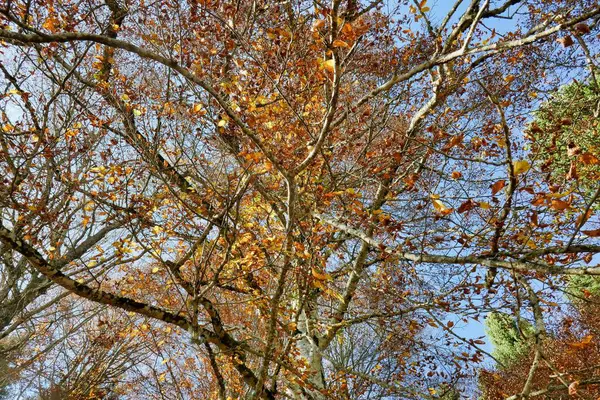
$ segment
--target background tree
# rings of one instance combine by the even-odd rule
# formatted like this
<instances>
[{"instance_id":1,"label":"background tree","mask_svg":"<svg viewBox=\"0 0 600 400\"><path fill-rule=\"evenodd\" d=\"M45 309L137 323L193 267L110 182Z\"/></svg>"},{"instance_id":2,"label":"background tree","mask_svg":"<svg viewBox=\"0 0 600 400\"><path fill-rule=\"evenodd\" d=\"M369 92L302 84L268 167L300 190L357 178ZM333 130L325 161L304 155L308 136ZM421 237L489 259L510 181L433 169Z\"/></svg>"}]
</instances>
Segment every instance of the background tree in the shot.
<instances>
[{"instance_id":1,"label":"background tree","mask_svg":"<svg viewBox=\"0 0 600 400\"><path fill-rule=\"evenodd\" d=\"M576 81L563 86L553 94L549 100L541 105L534 115L534 119L529 129L529 135L532 142L532 152L537 154L542 164L541 169L549 174L549 180L563 187L578 188L593 194L597 188L594 183L599 179L600 163L600 156L597 139L600 132L600 125L598 121L600 114L600 87L598 83L599 74L595 64L593 68L594 73L583 82Z\"/></svg>"},{"instance_id":2,"label":"background tree","mask_svg":"<svg viewBox=\"0 0 600 400\"><path fill-rule=\"evenodd\" d=\"M492 312L487 317L485 322L486 328L486 333L494 349L492 354L499 364L503 366L509 366L513 363L519 360L528 353L531 346L531 339L533 335L533 327L525 320L517 321L514 316L499 312Z\"/></svg>"}]
</instances>

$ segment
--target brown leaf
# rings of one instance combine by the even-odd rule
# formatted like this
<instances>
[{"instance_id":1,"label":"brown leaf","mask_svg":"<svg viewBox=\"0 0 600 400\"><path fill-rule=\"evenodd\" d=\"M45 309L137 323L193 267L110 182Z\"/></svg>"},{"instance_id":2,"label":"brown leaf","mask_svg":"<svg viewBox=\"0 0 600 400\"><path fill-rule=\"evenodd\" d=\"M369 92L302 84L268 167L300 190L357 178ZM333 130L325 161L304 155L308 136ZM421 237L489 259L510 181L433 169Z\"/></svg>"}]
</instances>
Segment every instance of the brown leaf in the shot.
<instances>
[{"instance_id":1,"label":"brown leaf","mask_svg":"<svg viewBox=\"0 0 600 400\"><path fill-rule=\"evenodd\" d=\"M461 204L457 210L458 213L463 213L472 209L476 206L477 203L470 199Z\"/></svg>"},{"instance_id":2,"label":"brown leaf","mask_svg":"<svg viewBox=\"0 0 600 400\"><path fill-rule=\"evenodd\" d=\"M600 237L600 229L597 229L593 230L582 230L582 233L590 237Z\"/></svg>"},{"instance_id":3,"label":"brown leaf","mask_svg":"<svg viewBox=\"0 0 600 400\"><path fill-rule=\"evenodd\" d=\"M582 23L577 24L575 27L576 32L579 34L587 34L591 32L591 31L588 25L587 24L582 22Z\"/></svg>"},{"instance_id":4,"label":"brown leaf","mask_svg":"<svg viewBox=\"0 0 600 400\"><path fill-rule=\"evenodd\" d=\"M568 208L569 208L570 204L568 202L558 199L553 199L551 202L551 207L556 210L559 211L563 211Z\"/></svg>"},{"instance_id":5,"label":"brown leaf","mask_svg":"<svg viewBox=\"0 0 600 400\"><path fill-rule=\"evenodd\" d=\"M558 42L565 48L566 48L574 44L574 42L570 35L569 37L568 35L561 38L558 38L557 41Z\"/></svg>"},{"instance_id":6,"label":"brown leaf","mask_svg":"<svg viewBox=\"0 0 600 400\"><path fill-rule=\"evenodd\" d=\"M506 186L506 181L504 180L500 180L491 185L492 192L492 196L493 195L497 194L500 190Z\"/></svg>"},{"instance_id":7,"label":"brown leaf","mask_svg":"<svg viewBox=\"0 0 600 400\"><path fill-rule=\"evenodd\" d=\"M536 213L534 210L530 217L531 222L534 226L538 226L539 224L537 211Z\"/></svg>"},{"instance_id":8,"label":"brown leaf","mask_svg":"<svg viewBox=\"0 0 600 400\"><path fill-rule=\"evenodd\" d=\"M320 20L315 20L313 23L313 28L314 30L318 30L324 27L326 23L325 20L324 20L318 19Z\"/></svg>"},{"instance_id":9,"label":"brown leaf","mask_svg":"<svg viewBox=\"0 0 600 400\"><path fill-rule=\"evenodd\" d=\"M543 133L543 131L536 122L533 122L530 126L530 128L529 128L531 132L532 133L536 134Z\"/></svg>"},{"instance_id":10,"label":"brown leaf","mask_svg":"<svg viewBox=\"0 0 600 400\"><path fill-rule=\"evenodd\" d=\"M452 148L457 146L462 145L464 137L463 133L458 135L452 136L452 137L448 143L444 146L443 150L446 151L452 149Z\"/></svg>"}]
</instances>

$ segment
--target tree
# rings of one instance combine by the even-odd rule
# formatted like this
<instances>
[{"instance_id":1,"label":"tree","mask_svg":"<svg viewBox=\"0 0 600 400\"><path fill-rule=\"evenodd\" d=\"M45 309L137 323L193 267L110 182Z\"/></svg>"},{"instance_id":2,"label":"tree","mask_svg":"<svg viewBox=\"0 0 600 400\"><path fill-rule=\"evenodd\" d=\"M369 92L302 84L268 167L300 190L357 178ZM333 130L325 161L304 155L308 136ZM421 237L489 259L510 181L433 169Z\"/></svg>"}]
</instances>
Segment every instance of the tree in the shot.
<instances>
[{"instance_id":1,"label":"tree","mask_svg":"<svg viewBox=\"0 0 600 400\"><path fill-rule=\"evenodd\" d=\"M488 315L485 323L486 327L486 333L494 348L493 354L495 359L503 366L509 366L513 363L519 360L528 353L531 345L530 340L533 335L533 327L526 321L516 321L514 316L499 312L493 312Z\"/></svg>"},{"instance_id":2,"label":"tree","mask_svg":"<svg viewBox=\"0 0 600 400\"><path fill-rule=\"evenodd\" d=\"M552 97L549 101L545 102L535 114L535 118L530 127L529 134L532 141L532 151L539 155L542 162L541 169L549 174L551 180L559 185L568 186L568 180L577 181L583 189L593 194L596 188L594 184L600 177L600 155L597 145L597 137L600 132L600 126L598 122L600 115L600 87L597 80L599 75L594 67L594 72L589 78L587 83L574 82L561 87Z\"/></svg>"},{"instance_id":3,"label":"tree","mask_svg":"<svg viewBox=\"0 0 600 400\"><path fill-rule=\"evenodd\" d=\"M422 1L249 2L208 0L65 2L10 1L0 7L0 34L4 80L0 134L2 285L13 300L34 280L28 300L3 313L6 337L34 331L28 344L43 357L52 348L65 349L65 361L96 337L87 316L105 306L124 323L104 325L110 339L119 342L144 337L143 367L133 371L128 396L226 399L433 398L439 390L473 378L484 358L481 338L467 338L458 327L491 311L513 310L531 321L534 331L534 373L546 351L546 312L556 310L557 287L567 275L600 275L600 268L587 265L589 256L600 253L600 228L593 210L598 198L585 191L563 194L536 162L542 155L528 148L523 136L540 92L556 90L556 78L564 73L583 74L595 58L600 10L595 1L473 1L464 9L459 1L447 11ZM61 371L70 391L80 394L81 381ZM20 360L21 380L35 375L33 364ZM494 28L497 19L509 20L509 31L501 35ZM526 382L519 393L527 397L532 387ZM47 357L35 367L47 372ZM78 371L98 375L83 363ZM487 288L482 281L488 270L491 278ZM97 351L99 360L113 353Z\"/></svg>"},{"instance_id":4,"label":"tree","mask_svg":"<svg viewBox=\"0 0 600 400\"><path fill-rule=\"evenodd\" d=\"M596 337L599 332L600 324L598 317L598 297L591 296L584 300L576 302L570 305L568 314L564 316L550 337L544 343L544 358L538 370L529 373L529 367L535 356L535 352L531 346L517 358L513 358L510 365L492 370L483 370L480 379L483 389L484 398L489 399L509 397L529 382L531 389L531 397L544 396L548 398L560 398L565 395L578 396L583 397L600 395L598 388L598 379L586 371L597 369L600 354Z\"/></svg>"}]
</instances>

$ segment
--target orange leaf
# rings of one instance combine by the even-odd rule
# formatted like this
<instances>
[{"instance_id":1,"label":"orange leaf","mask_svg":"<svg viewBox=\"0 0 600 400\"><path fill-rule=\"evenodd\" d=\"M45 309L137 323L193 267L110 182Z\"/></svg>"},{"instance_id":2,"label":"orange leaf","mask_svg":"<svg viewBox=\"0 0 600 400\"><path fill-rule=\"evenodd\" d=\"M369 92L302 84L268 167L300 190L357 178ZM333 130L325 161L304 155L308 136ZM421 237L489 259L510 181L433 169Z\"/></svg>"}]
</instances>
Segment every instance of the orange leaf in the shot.
<instances>
[{"instance_id":1,"label":"orange leaf","mask_svg":"<svg viewBox=\"0 0 600 400\"><path fill-rule=\"evenodd\" d=\"M335 40L332 44L333 47L342 47L346 48L350 46L349 45L347 42L340 40Z\"/></svg>"},{"instance_id":2,"label":"orange leaf","mask_svg":"<svg viewBox=\"0 0 600 400\"><path fill-rule=\"evenodd\" d=\"M590 153L585 153L581 155L580 155L579 159L583 164L588 165L595 165L600 164L600 160L592 154Z\"/></svg>"},{"instance_id":3,"label":"orange leaf","mask_svg":"<svg viewBox=\"0 0 600 400\"><path fill-rule=\"evenodd\" d=\"M458 179L462 177L462 173L458 171L453 171L451 175L453 179Z\"/></svg>"},{"instance_id":4,"label":"orange leaf","mask_svg":"<svg viewBox=\"0 0 600 400\"><path fill-rule=\"evenodd\" d=\"M585 337L579 342L571 343L569 343L569 346L575 349L583 349L589 346L593 338L593 335L589 335Z\"/></svg>"},{"instance_id":5,"label":"orange leaf","mask_svg":"<svg viewBox=\"0 0 600 400\"><path fill-rule=\"evenodd\" d=\"M464 136L462 135L464 134L458 134L460 135L453 136L443 149L444 150L449 150L456 146L462 145Z\"/></svg>"},{"instance_id":6,"label":"orange leaf","mask_svg":"<svg viewBox=\"0 0 600 400\"><path fill-rule=\"evenodd\" d=\"M593 230L582 230L582 233L590 237L600 237L600 229L597 229Z\"/></svg>"},{"instance_id":7,"label":"orange leaf","mask_svg":"<svg viewBox=\"0 0 600 400\"><path fill-rule=\"evenodd\" d=\"M561 200L557 199L553 199L551 203L551 207L556 210L558 211L562 211L568 208L569 208L570 204L568 202Z\"/></svg>"},{"instance_id":8,"label":"orange leaf","mask_svg":"<svg viewBox=\"0 0 600 400\"><path fill-rule=\"evenodd\" d=\"M325 20L324 20L318 19L320 20L315 20L313 23L313 28L314 30L318 30L324 27L326 23Z\"/></svg>"},{"instance_id":9,"label":"orange leaf","mask_svg":"<svg viewBox=\"0 0 600 400\"><path fill-rule=\"evenodd\" d=\"M500 190L506 186L506 181L504 180L500 180L491 185L492 192L492 196L493 195L497 194Z\"/></svg>"}]
</instances>

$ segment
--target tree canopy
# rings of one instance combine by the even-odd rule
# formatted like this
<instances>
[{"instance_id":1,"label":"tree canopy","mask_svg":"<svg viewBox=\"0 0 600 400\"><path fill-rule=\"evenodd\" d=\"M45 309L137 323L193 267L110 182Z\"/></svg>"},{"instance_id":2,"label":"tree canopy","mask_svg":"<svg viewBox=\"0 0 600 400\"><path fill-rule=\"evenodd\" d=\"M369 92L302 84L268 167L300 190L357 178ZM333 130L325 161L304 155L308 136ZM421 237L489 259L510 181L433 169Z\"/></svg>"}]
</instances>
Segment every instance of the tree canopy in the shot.
<instances>
[{"instance_id":1,"label":"tree canopy","mask_svg":"<svg viewBox=\"0 0 600 400\"><path fill-rule=\"evenodd\" d=\"M475 395L478 373L502 379L483 368L493 360L482 335L470 333L489 314L525 327L530 345L518 368L521 373L499 396L530 398L549 392L572 393L600 380L596 368L580 373L581 363L555 362L553 351L584 342L580 349L597 348L596 337L584 328L567 333L562 347L554 344L553 329L570 318L564 307L570 276L599 276L600 226L597 211L600 203L597 74L600 8L595 0L459 0L452 2L357 0L248 0L3 0L0 4L0 106L0 388L7 397L94 399L433 399Z\"/></svg>"}]
</instances>

